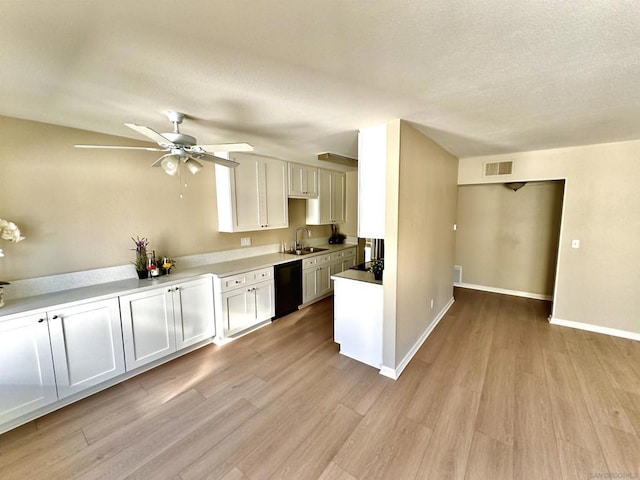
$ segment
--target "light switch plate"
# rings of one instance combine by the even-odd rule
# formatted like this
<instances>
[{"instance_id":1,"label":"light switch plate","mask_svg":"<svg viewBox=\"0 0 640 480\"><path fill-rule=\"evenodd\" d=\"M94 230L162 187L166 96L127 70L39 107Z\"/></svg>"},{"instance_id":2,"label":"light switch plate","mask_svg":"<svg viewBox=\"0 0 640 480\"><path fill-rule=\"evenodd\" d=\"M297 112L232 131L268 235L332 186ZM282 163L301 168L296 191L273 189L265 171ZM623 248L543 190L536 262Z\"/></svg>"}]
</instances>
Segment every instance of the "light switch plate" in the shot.
<instances>
[{"instance_id":1,"label":"light switch plate","mask_svg":"<svg viewBox=\"0 0 640 480\"><path fill-rule=\"evenodd\" d=\"M580 248L580 240L576 239L574 239L571 244L571 248L577 249Z\"/></svg>"}]
</instances>

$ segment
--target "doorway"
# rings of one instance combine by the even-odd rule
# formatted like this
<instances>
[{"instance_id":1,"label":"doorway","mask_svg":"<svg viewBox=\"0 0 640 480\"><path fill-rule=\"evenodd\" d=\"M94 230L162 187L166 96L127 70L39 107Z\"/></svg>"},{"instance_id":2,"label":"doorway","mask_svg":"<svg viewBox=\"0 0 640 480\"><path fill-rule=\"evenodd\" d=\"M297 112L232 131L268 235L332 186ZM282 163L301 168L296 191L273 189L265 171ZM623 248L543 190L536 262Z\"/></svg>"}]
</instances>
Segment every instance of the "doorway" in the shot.
<instances>
[{"instance_id":1,"label":"doorway","mask_svg":"<svg viewBox=\"0 0 640 480\"><path fill-rule=\"evenodd\" d=\"M455 261L460 277L454 283L458 286L545 300L553 300L556 275L565 182L561 180L529 181L521 185L490 184L460 185L458 189L457 223Z\"/></svg>"}]
</instances>

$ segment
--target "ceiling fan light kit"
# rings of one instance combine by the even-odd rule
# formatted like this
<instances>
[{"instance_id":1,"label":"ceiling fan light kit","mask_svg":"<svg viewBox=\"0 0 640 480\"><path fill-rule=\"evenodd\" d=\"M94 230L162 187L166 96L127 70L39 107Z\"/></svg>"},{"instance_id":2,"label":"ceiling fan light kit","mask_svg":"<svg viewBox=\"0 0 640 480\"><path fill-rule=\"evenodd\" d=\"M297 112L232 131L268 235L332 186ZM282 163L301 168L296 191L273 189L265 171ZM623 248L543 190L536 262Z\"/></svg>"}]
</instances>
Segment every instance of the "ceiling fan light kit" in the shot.
<instances>
[{"instance_id":1,"label":"ceiling fan light kit","mask_svg":"<svg viewBox=\"0 0 640 480\"><path fill-rule=\"evenodd\" d=\"M173 132L165 133L159 133L148 127L131 123L125 123L126 126L157 143L162 148L150 147L103 145L74 145L78 148L121 149L141 150L165 152L171 152L164 155L151 164L152 168L161 166L168 175L175 176L178 172L181 164L185 164L190 172L195 175L204 167L198 160L216 163L231 168L238 166L238 162L215 155L216 152L249 152L255 150L249 143L234 143L198 145L195 137L180 132L179 127L185 117L183 113L172 111L164 111L165 115L173 125Z\"/></svg>"},{"instance_id":2,"label":"ceiling fan light kit","mask_svg":"<svg viewBox=\"0 0 640 480\"><path fill-rule=\"evenodd\" d=\"M162 160L161 165L162 169L169 175L174 176L178 173L179 163L172 156L168 156Z\"/></svg>"},{"instance_id":3,"label":"ceiling fan light kit","mask_svg":"<svg viewBox=\"0 0 640 480\"><path fill-rule=\"evenodd\" d=\"M203 165L193 159L188 159L185 163L190 172L195 175L197 173L203 168Z\"/></svg>"}]
</instances>

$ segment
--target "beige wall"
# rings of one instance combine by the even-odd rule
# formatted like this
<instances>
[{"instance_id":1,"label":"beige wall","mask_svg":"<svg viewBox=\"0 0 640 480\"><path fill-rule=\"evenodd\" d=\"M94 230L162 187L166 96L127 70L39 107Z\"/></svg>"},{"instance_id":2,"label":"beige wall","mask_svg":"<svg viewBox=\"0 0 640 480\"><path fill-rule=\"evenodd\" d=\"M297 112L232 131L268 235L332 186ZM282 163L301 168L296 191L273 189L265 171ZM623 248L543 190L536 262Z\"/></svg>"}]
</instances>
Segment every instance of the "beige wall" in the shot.
<instances>
[{"instance_id":1,"label":"beige wall","mask_svg":"<svg viewBox=\"0 0 640 480\"><path fill-rule=\"evenodd\" d=\"M8 281L124 264L133 259L131 236L147 236L157 253L178 256L239 248L240 237L251 236L253 246L271 244L293 239L295 227L305 224L305 200L289 200L290 228L239 234L218 233L214 168L210 163L196 176L187 173L187 184L183 199L178 198L178 180L165 174L160 168L152 169L148 166L157 158L156 152L91 150L73 148L76 143L134 145L136 141L73 129L0 116L0 217L14 221L28 239L16 244L0 241L5 257L0 259L0 279ZM310 227L314 237L330 236L330 227Z\"/></svg>"},{"instance_id":2,"label":"beige wall","mask_svg":"<svg viewBox=\"0 0 640 480\"><path fill-rule=\"evenodd\" d=\"M458 190L455 264L463 267L463 283L552 296L553 292L562 206L563 181L546 181L529 183L516 192L500 184L459 186Z\"/></svg>"},{"instance_id":3,"label":"beige wall","mask_svg":"<svg viewBox=\"0 0 640 480\"><path fill-rule=\"evenodd\" d=\"M640 175L640 141L634 141L493 156L461 159L458 180L460 184L486 183L487 179L481 176L483 162L514 160L513 180L566 179L555 297L553 314L555 318L640 333L640 269L640 250L637 245L640 234L640 196L638 190ZM571 249L571 239L580 239L580 249Z\"/></svg>"},{"instance_id":4,"label":"beige wall","mask_svg":"<svg viewBox=\"0 0 640 480\"><path fill-rule=\"evenodd\" d=\"M387 174L387 223L385 231L385 271L384 275L385 303L392 294L395 298L389 306L385 305L385 323L388 308L395 309L395 340L394 367L398 366L440 312L453 297L453 289L451 279L454 254L454 237L453 226L456 214L457 171L458 160L406 122L400 120L389 132L399 133L399 143L389 138L391 147L399 146L399 160L388 159ZM397 198L397 217L389 215L390 193ZM390 172L389 168L397 168L397 172ZM434 306L430 305L433 298Z\"/></svg>"}]
</instances>

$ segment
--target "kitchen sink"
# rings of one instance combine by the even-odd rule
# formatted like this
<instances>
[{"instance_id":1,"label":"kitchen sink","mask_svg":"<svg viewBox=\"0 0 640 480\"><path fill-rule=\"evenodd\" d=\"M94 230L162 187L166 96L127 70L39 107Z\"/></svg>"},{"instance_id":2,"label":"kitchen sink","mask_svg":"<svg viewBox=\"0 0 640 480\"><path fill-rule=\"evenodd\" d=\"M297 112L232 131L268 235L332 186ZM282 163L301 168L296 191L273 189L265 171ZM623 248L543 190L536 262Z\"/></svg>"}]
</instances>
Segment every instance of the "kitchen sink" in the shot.
<instances>
[{"instance_id":1,"label":"kitchen sink","mask_svg":"<svg viewBox=\"0 0 640 480\"><path fill-rule=\"evenodd\" d=\"M301 249L293 250L286 252L288 253L300 256L309 254L316 253L328 250L327 248L310 247L306 247Z\"/></svg>"}]
</instances>

